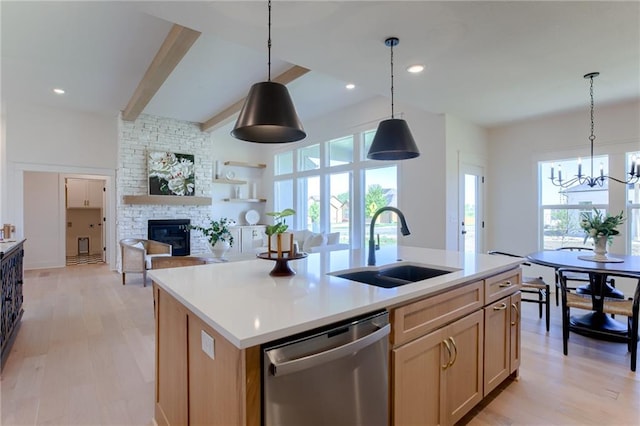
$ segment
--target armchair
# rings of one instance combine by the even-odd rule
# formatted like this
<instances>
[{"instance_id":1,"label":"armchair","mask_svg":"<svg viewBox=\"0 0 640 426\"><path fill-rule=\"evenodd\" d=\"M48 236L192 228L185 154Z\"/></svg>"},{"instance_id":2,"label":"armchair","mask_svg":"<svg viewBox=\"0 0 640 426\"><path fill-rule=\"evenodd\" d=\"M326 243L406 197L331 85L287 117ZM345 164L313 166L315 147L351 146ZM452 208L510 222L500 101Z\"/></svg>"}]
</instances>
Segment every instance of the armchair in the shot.
<instances>
[{"instance_id":1,"label":"armchair","mask_svg":"<svg viewBox=\"0 0 640 426\"><path fill-rule=\"evenodd\" d=\"M172 245L152 240L129 238L120 241L121 252L122 256L122 284L125 285L125 273L143 273L143 286L146 286L146 271L152 268L152 258L162 256L172 256Z\"/></svg>"}]
</instances>

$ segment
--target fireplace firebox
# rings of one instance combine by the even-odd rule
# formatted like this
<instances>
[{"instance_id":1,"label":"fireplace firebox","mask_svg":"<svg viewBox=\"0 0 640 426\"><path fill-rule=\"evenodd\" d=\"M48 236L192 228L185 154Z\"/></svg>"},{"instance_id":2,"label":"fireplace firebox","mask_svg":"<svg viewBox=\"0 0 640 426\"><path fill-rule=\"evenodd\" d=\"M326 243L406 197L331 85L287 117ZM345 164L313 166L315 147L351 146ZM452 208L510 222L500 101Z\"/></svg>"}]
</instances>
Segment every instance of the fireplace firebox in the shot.
<instances>
[{"instance_id":1,"label":"fireplace firebox","mask_svg":"<svg viewBox=\"0 0 640 426\"><path fill-rule=\"evenodd\" d=\"M167 243L172 246L172 252L173 256L186 256L190 254L190 231L188 227L190 223L190 219L168 219L166 220L148 220L148 239Z\"/></svg>"}]
</instances>

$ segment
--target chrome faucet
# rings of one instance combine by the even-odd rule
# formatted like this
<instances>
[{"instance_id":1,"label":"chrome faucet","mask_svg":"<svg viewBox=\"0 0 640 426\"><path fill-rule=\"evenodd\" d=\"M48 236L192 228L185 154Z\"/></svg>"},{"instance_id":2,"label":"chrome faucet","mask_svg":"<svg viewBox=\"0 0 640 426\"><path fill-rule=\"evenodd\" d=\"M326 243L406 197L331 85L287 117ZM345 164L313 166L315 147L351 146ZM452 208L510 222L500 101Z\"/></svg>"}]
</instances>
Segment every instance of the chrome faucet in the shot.
<instances>
[{"instance_id":1,"label":"chrome faucet","mask_svg":"<svg viewBox=\"0 0 640 426\"><path fill-rule=\"evenodd\" d=\"M404 237L410 234L410 232L407 226L405 218L402 212L398 208L387 206L379 209L375 212L371 220L370 227L369 252L368 261L368 265L375 265L375 250L379 249L379 243L377 246L374 239L374 229L376 220L381 213L385 211L390 211L394 212L399 216L401 223L401 232Z\"/></svg>"}]
</instances>

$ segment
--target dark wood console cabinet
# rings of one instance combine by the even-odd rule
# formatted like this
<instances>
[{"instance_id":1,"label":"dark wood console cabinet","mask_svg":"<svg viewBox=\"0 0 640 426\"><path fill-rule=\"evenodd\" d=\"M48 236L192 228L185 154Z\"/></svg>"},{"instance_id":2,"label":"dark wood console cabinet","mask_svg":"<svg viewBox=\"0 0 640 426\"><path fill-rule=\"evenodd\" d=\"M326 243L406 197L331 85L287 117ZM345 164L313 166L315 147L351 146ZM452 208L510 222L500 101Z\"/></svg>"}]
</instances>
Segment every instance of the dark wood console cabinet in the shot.
<instances>
[{"instance_id":1,"label":"dark wood console cabinet","mask_svg":"<svg viewBox=\"0 0 640 426\"><path fill-rule=\"evenodd\" d=\"M4 252L4 248L0 250L0 275L1 291L0 295L1 301L1 314L0 335L1 357L1 365L3 366L9 354L10 348L16 333L23 314L23 260L24 254L23 241L13 245L6 243L2 245L9 246Z\"/></svg>"}]
</instances>

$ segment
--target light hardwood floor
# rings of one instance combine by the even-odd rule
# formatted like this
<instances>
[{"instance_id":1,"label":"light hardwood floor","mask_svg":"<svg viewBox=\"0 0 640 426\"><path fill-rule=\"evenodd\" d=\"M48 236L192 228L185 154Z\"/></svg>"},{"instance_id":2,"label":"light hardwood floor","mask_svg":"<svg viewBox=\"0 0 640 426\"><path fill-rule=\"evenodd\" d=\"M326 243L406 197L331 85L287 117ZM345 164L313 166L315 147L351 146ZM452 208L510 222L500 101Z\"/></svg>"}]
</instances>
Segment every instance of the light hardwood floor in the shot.
<instances>
[{"instance_id":1,"label":"light hardwood floor","mask_svg":"<svg viewBox=\"0 0 640 426\"><path fill-rule=\"evenodd\" d=\"M78 265L57 269L25 272L25 312L19 332L3 371L0 391L1 425L151 425L153 416L154 332L152 286L143 287L140 273L131 275L122 287L120 275L110 271L106 265ZM553 306L551 332L547 334L534 305L523 304L522 364L519 379L498 388L486 401L461 421L470 425L637 425L640 418L640 373L631 373L626 345L599 341L572 334L569 345L569 357L563 357L559 310Z\"/></svg>"}]
</instances>

